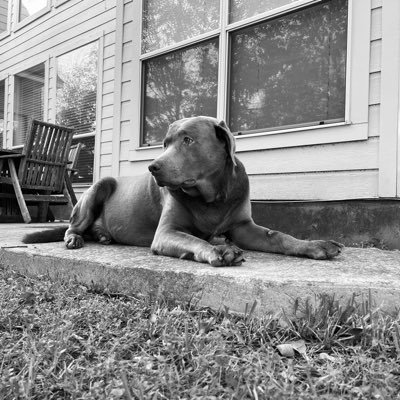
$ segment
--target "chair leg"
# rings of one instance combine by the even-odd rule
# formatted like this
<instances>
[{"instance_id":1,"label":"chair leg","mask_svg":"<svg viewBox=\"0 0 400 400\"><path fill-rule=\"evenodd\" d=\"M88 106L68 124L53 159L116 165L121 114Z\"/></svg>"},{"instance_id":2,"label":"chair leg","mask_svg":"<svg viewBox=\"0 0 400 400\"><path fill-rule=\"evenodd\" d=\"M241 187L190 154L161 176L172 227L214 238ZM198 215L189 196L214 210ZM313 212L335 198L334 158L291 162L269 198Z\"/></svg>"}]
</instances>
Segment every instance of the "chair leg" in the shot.
<instances>
[{"instance_id":1,"label":"chair leg","mask_svg":"<svg viewBox=\"0 0 400 400\"><path fill-rule=\"evenodd\" d=\"M19 184L18 178L14 162L12 159L8 159L8 161L10 172L12 182L15 193L20 210L25 223L30 223L31 221L31 217L25 202L20 185Z\"/></svg>"},{"instance_id":2,"label":"chair leg","mask_svg":"<svg viewBox=\"0 0 400 400\"><path fill-rule=\"evenodd\" d=\"M50 209L49 206L49 202L40 202L38 205L38 222L43 223L48 221L48 214ZM51 194L50 190L43 193L49 195Z\"/></svg>"},{"instance_id":3,"label":"chair leg","mask_svg":"<svg viewBox=\"0 0 400 400\"><path fill-rule=\"evenodd\" d=\"M69 172L65 171L64 178L64 185L68 193L71 200L72 206L75 206L77 202L77 199L73 189L69 174L67 173Z\"/></svg>"}]
</instances>

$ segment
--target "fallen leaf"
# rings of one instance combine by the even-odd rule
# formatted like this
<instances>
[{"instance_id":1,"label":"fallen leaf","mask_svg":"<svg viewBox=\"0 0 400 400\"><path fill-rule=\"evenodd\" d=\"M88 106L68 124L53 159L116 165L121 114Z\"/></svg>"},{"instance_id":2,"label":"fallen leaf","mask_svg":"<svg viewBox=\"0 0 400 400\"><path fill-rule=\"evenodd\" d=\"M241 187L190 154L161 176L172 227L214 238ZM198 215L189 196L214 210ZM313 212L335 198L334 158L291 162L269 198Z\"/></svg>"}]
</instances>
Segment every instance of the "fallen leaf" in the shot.
<instances>
[{"instance_id":1,"label":"fallen leaf","mask_svg":"<svg viewBox=\"0 0 400 400\"><path fill-rule=\"evenodd\" d=\"M306 352L306 348L305 341L303 340L297 340L299 341L295 341L282 344L278 345L277 348L281 355L285 357L291 358L295 356L296 352L297 352L302 355L305 359L308 359Z\"/></svg>"},{"instance_id":2,"label":"fallen leaf","mask_svg":"<svg viewBox=\"0 0 400 400\"><path fill-rule=\"evenodd\" d=\"M156 314L152 313L149 318L149 322L153 324L155 324L157 322L157 318L158 319Z\"/></svg>"},{"instance_id":3,"label":"fallen leaf","mask_svg":"<svg viewBox=\"0 0 400 400\"><path fill-rule=\"evenodd\" d=\"M326 353L320 353L319 356L320 359L323 360L328 361L332 361L332 362L336 360L335 357L333 357Z\"/></svg>"}]
</instances>

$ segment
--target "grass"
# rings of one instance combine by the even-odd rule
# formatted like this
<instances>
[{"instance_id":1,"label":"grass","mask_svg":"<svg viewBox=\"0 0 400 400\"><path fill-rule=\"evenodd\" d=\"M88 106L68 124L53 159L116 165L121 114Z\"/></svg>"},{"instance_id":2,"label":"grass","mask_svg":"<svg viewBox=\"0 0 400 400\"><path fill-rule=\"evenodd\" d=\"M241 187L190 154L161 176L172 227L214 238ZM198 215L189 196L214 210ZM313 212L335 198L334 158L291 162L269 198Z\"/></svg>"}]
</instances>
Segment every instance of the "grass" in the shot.
<instances>
[{"instance_id":1,"label":"grass","mask_svg":"<svg viewBox=\"0 0 400 400\"><path fill-rule=\"evenodd\" d=\"M254 317L255 305L247 305L245 315L238 316L225 309L219 311L163 301L104 294L73 282L53 282L46 278L34 279L0 268L0 399L273 399L400 399L400 315L388 315L373 307L371 299L350 299L347 306L341 307L336 300L326 296L318 297L316 307L309 302L296 302L291 319L284 313Z\"/></svg>"}]
</instances>

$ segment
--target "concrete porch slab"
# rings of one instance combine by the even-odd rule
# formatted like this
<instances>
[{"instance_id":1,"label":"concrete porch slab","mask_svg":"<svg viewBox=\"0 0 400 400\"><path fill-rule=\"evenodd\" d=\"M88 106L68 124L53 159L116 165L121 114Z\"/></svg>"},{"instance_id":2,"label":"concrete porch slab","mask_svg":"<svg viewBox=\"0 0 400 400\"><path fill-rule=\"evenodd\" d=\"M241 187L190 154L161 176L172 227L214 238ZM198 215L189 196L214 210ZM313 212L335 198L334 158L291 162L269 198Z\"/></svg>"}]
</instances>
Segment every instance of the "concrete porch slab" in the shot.
<instances>
[{"instance_id":1,"label":"concrete porch slab","mask_svg":"<svg viewBox=\"0 0 400 400\"><path fill-rule=\"evenodd\" d=\"M205 264L165 257L152 255L149 249L118 245L105 246L95 243L87 243L84 248L77 250L67 250L62 242L28 245L24 245L21 241L22 236L26 233L57 225L53 224L0 224L0 266L6 266L28 275L49 275L52 279L75 280L114 293L131 294L137 296L155 295L186 302L191 301L217 309L224 305L237 312L244 312L247 303L250 307L257 300L257 313L274 312L284 309L289 313L296 298L315 300L317 294L335 294L335 298L347 302L355 293L360 302L371 294L376 306L388 311L392 311L400 307L400 251L386 251L370 249L346 248L343 254L334 260L320 261L263 253L245 252L246 263L239 267L214 268Z\"/></svg>"}]
</instances>

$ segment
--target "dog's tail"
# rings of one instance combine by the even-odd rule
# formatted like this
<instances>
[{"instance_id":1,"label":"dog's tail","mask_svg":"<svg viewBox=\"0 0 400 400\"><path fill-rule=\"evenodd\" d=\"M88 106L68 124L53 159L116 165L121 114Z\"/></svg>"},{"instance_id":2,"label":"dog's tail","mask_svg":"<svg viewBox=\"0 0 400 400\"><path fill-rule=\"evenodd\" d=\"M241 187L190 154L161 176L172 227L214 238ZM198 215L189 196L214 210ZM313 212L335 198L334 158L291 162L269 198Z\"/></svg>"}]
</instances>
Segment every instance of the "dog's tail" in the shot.
<instances>
[{"instance_id":1,"label":"dog's tail","mask_svg":"<svg viewBox=\"0 0 400 400\"><path fill-rule=\"evenodd\" d=\"M55 242L63 241L65 233L68 228L67 226L61 226L59 227L50 228L39 232L30 233L23 236L22 242L26 244L40 243Z\"/></svg>"}]
</instances>

